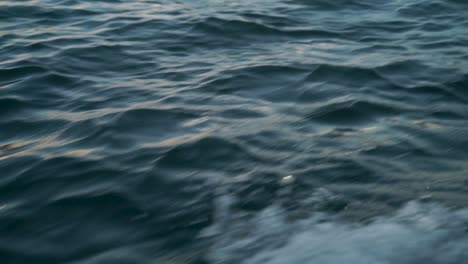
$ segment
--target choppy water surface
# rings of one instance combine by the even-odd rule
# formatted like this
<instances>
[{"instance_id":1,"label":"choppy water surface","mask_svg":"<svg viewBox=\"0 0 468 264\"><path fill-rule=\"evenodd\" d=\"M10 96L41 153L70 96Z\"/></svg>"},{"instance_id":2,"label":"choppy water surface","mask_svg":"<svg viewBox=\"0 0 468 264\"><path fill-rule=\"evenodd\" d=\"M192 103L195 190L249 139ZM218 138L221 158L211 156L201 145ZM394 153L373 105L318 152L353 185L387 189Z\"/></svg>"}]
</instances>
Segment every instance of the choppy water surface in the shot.
<instances>
[{"instance_id":1,"label":"choppy water surface","mask_svg":"<svg viewBox=\"0 0 468 264\"><path fill-rule=\"evenodd\" d=\"M189 263L196 264L325 263L411 264L415 263L466 264L468 251L468 2L461 0L341 0L337 1L313 0L201 0L185 1L3 0L0 5L0 263Z\"/></svg>"}]
</instances>

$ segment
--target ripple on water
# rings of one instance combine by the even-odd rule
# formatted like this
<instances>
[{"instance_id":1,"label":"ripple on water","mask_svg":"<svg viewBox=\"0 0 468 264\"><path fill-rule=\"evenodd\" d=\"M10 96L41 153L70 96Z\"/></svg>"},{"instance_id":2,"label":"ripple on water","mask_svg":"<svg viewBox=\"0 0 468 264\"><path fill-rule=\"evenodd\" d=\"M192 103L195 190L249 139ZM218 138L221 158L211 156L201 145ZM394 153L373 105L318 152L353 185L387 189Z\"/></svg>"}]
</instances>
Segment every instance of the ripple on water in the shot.
<instances>
[{"instance_id":1,"label":"ripple on water","mask_svg":"<svg viewBox=\"0 0 468 264\"><path fill-rule=\"evenodd\" d=\"M232 1L104 1L72 0L22 1L4 0L0 9L0 188L0 259L6 263L199 263L363 263L462 263L466 259L467 155L468 47L466 0L363 1L359 0L317 1L292 0Z\"/></svg>"}]
</instances>

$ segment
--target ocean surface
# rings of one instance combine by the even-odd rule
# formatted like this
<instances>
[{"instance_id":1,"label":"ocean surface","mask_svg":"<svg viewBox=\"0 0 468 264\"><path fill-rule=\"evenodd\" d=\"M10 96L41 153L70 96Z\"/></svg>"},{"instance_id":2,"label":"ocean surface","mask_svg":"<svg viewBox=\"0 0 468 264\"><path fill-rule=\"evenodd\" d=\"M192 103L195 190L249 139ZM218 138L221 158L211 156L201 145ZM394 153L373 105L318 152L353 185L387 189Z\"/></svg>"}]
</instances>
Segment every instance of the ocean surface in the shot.
<instances>
[{"instance_id":1,"label":"ocean surface","mask_svg":"<svg viewBox=\"0 0 468 264\"><path fill-rule=\"evenodd\" d=\"M114 264L305 264L461 264L468 262L468 0L182 0L178 1L154 0L1 0L0 5L0 264Z\"/></svg>"}]
</instances>

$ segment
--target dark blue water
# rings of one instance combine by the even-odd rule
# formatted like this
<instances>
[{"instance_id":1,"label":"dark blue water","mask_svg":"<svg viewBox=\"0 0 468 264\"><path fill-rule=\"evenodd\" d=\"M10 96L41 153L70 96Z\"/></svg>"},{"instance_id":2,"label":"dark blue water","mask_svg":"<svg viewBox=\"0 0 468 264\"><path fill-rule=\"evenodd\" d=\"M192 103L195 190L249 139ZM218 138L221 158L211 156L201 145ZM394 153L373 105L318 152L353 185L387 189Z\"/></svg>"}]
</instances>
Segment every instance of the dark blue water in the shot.
<instances>
[{"instance_id":1,"label":"dark blue water","mask_svg":"<svg viewBox=\"0 0 468 264\"><path fill-rule=\"evenodd\" d=\"M280 264L312 263L323 264L354 263L383 264L462 264L468 260L468 2L463 0L256 0L128 1L108 0L2 0L0 6L0 264L53 263L93 264L103 263Z\"/></svg>"}]
</instances>

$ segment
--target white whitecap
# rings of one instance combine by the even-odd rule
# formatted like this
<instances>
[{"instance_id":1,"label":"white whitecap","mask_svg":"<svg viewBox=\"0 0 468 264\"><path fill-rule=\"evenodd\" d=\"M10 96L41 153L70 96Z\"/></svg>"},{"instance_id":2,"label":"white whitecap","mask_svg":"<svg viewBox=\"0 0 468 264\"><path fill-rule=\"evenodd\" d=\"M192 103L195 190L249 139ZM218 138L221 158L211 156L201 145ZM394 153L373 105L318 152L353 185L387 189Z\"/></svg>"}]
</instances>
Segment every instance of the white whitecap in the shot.
<instances>
[{"instance_id":1,"label":"white whitecap","mask_svg":"<svg viewBox=\"0 0 468 264\"><path fill-rule=\"evenodd\" d=\"M219 231L210 252L210 263L283 264L301 264L305 263L334 264L350 263L363 264L391 264L395 263L404 264L422 263L441 264L461 264L468 259L468 209L456 210L451 210L439 205L414 201L407 204L393 215L389 216L382 216L369 223L353 223L339 220L335 216L328 213L314 213L308 219L296 221L287 218L287 214L280 206L274 205L267 208L252 217L230 216L229 222L222 225L223 229ZM228 219L224 210L223 222Z\"/></svg>"}]
</instances>

